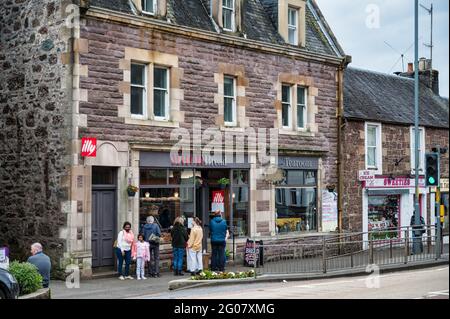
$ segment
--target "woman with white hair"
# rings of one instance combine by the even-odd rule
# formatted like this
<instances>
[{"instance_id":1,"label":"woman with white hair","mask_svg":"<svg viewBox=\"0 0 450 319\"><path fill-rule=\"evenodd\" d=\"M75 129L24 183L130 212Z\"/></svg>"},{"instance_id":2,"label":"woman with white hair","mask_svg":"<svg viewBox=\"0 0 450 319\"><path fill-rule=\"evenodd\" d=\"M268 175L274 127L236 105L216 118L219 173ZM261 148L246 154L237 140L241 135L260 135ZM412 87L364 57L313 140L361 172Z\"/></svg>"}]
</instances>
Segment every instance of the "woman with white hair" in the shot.
<instances>
[{"instance_id":1,"label":"woman with white hair","mask_svg":"<svg viewBox=\"0 0 450 319\"><path fill-rule=\"evenodd\" d=\"M148 242L150 246L150 251L149 274L150 277L160 277L159 264L159 254L160 244L161 230L159 226L155 221L155 218L152 216L148 216L141 232L144 236L144 240Z\"/></svg>"}]
</instances>

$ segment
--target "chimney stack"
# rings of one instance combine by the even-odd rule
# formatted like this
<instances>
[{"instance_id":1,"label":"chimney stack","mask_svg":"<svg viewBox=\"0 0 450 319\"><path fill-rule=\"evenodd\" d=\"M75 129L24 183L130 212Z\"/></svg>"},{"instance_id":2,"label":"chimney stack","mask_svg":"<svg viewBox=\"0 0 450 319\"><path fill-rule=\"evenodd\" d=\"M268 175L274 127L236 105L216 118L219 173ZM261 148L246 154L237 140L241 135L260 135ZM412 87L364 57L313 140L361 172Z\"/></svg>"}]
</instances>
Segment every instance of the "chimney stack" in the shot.
<instances>
[{"instance_id":1,"label":"chimney stack","mask_svg":"<svg viewBox=\"0 0 450 319\"><path fill-rule=\"evenodd\" d=\"M420 83L426 86L432 90L436 95L439 95L439 72L436 70L432 70L431 60L422 57L419 61L419 79ZM395 72L394 74L404 77L410 78L414 78L415 74L414 71L414 63L408 63L408 67L407 72L401 73Z\"/></svg>"}]
</instances>

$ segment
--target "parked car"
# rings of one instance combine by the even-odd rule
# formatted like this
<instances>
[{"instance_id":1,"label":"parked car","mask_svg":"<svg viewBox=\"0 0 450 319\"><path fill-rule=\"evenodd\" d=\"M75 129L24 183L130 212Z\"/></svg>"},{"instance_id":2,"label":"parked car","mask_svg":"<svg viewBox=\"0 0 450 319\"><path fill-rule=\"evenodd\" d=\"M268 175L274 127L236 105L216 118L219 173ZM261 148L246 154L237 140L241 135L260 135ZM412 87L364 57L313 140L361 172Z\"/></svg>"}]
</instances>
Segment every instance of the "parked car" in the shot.
<instances>
[{"instance_id":1,"label":"parked car","mask_svg":"<svg viewBox=\"0 0 450 319\"><path fill-rule=\"evenodd\" d=\"M17 299L19 295L20 290L19 285L17 281L11 273L4 269L0 269L0 299Z\"/></svg>"}]
</instances>

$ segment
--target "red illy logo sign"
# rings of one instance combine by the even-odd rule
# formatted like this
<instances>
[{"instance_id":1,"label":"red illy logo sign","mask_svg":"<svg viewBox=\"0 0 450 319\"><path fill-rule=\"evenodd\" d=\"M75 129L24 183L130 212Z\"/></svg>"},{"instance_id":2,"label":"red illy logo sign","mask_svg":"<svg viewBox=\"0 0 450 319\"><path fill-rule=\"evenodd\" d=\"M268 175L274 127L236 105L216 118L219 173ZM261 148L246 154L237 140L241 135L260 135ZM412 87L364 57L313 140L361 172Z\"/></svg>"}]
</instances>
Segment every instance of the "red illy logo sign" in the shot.
<instances>
[{"instance_id":1,"label":"red illy logo sign","mask_svg":"<svg viewBox=\"0 0 450 319\"><path fill-rule=\"evenodd\" d=\"M96 157L97 143L97 139L95 138L82 138L82 143L81 156L84 157Z\"/></svg>"}]
</instances>

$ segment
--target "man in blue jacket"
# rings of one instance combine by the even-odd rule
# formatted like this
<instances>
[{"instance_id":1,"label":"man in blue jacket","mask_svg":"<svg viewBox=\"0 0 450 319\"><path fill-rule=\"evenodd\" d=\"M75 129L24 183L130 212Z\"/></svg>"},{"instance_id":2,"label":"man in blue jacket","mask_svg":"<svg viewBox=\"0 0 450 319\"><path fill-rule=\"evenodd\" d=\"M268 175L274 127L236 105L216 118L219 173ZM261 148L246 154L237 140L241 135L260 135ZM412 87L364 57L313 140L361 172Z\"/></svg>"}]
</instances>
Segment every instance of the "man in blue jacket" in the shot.
<instances>
[{"instance_id":1,"label":"man in blue jacket","mask_svg":"<svg viewBox=\"0 0 450 319\"><path fill-rule=\"evenodd\" d=\"M150 277L160 277L159 262L159 254L160 244L161 230L159 226L155 221L154 216L148 216L146 220L147 223L143 227L141 232L144 236L145 241L149 242L150 248L150 253L149 274Z\"/></svg>"},{"instance_id":2,"label":"man in blue jacket","mask_svg":"<svg viewBox=\"0 0 450 319\"><path fill-rule=\"evenodd\" d=\"M211 242L212 250L211 271L225 271L225 253L227 230L227 224L225 220L221 216L221 211L216 211L213 218L210 223Z\"/></svg>"},{"instance_id":3,"label":"man in blue jacket","mask_svg":"<svg viewBox=\"0 0 450 319\"><path fill-rule=\"evenodd\" d=\"M51 266L51 262L49 257L43 253L43 246L39 243L34 243L31 247L32 256L28 258L28 262L36 266L43 279L42 284L44 288L49 288L50 278Z\"/></svg>"}]
</instances>

